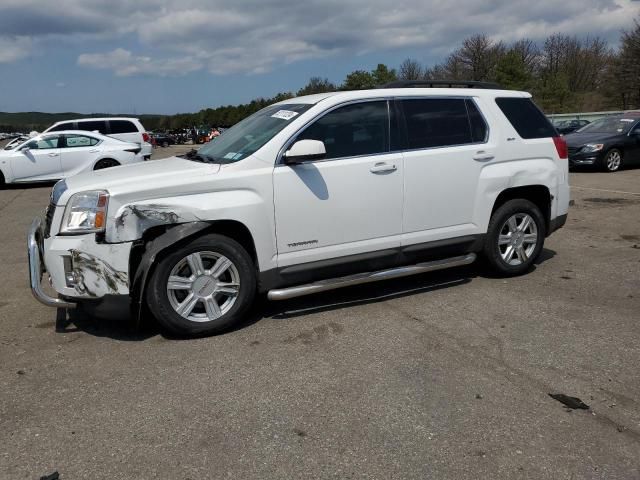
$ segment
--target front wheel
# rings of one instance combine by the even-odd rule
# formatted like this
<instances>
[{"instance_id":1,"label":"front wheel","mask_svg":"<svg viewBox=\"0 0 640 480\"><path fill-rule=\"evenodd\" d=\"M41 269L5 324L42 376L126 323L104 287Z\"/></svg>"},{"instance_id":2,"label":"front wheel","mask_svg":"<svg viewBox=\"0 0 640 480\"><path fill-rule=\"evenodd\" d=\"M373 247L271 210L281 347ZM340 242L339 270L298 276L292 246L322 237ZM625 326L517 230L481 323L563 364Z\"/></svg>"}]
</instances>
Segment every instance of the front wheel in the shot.
<instances>
[{"instance_id":1,"label":"front wheel","mask_svg":"<svg viewBox=\"0 0 640 480\"><path fill-rule=\"evenodd\" d=\"M527 272L539 255L543 248L546 231L544 218L539 208L533 203L524 199L514 199L507 202L498 208L493 214L490 221L484 247L484 255L491 267L501 275L510 276L520 275Z\"/></svg>"},{"instance_id":2,"label":"front wheel","mask_svg":"<svg viewBox=\"0 0 640 480\"><path fill-rule=\"evenodd\" d=\"M622 152L617 149L610 149L606 154L602 162L602 167L605 172L615 172L621 169L622 165Z\"/></svg>"},{"instance_id":3,"label":"front wheel","mask_svg":"<svg viewBox=\"0 0 640 480\"><path fill-rule=\"evenodd\" d=\"M191 241L163 258L159 263L150 281L147 291L146 300L151 311L162 326L172 333L185 336L205 335L219 333L230 328L243 320L244 315L251 306L255 297L257 281L255 267L250 256L240 244L230 238L216 234L209 234Z\"/></svg>"}]
</instances>

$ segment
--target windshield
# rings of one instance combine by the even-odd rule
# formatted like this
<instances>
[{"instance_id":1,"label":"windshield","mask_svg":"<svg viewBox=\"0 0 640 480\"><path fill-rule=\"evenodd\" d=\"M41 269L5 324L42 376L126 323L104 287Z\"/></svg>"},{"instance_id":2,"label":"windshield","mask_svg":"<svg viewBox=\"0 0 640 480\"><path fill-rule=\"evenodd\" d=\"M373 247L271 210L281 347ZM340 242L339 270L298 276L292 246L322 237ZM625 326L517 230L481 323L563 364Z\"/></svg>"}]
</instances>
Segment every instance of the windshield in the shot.
<instances>
[{"instance_id":1,"label":"windshield","mask_svg":"<svg viewBox=\"0 0 640 480\"><path fill-rule=\"evenodd\" d=\"M241 160L254 153L288 125L293 119L310 108L312 104L281 104L267 107L245 119L226 131L221 135L204 146L197 152L197 156L201 157L205 160L218 163L229 163Z\"/></svg>"},{"instance_id":2,"label":"windshield","mask_svg":"<svg viewBox=\"0 0 640 480\"><path fill-rule=\"evenodd\" d=\"M605 118L597 120L581 128L578 132L583 133L599 133L622 134L627 132L638 119L614 117L616 118Z\"/></svg>"}]
</instances>

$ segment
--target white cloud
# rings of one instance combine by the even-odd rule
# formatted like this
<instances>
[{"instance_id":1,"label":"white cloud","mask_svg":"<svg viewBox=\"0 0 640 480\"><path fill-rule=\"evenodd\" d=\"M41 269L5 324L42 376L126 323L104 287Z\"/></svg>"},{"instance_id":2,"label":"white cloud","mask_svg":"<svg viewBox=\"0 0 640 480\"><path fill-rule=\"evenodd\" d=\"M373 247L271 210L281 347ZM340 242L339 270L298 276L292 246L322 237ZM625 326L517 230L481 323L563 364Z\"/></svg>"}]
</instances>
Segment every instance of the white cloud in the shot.
<instances>
[{"instance_id":1,"label":"white cloud","mask_svg":"<svg viewBox=\"0 0 640 480\"><path fill-rule=\"evenodd\" d=\"M147 56L135 56L130 51L120 48L118 48L110 52L102 53L81 54L78 58L78 65L90 68L112 70L118 76L150 75L167 76L181 76L203 68L201 63L188 57L155 60Z\"/></svg>"},{"instance_id":2,"label":"white cloud","mask_svg":"<svg viewBox=\"0 0 640 480\"><path fill-rule=\"evenodd\" d=\"M135 0L57 0L55 9L50 8L48 0L2 0L0 7L0 33L25 39L86 42L88 38L112 43L107 52L82 54L78 59L79 65L112 70L118 75L180 75L203 67L215 74L241 73L258 74L288 63L340 54L352 54L403 49L423 49L425 58L444 55L458 46L463 38L475 33L486 33L494 38L509 41L524 37L541 40L552 33L601 36L615 44L621 29L630 27L633 18L640 14L639 2L630 0L448 0L307 0L302 1L282 0ZM118 48L126 40L129 50ZM8 55L0 49L0 60ZM142 56L134 51L152 52Z\"/></svg>"}]
</instances>

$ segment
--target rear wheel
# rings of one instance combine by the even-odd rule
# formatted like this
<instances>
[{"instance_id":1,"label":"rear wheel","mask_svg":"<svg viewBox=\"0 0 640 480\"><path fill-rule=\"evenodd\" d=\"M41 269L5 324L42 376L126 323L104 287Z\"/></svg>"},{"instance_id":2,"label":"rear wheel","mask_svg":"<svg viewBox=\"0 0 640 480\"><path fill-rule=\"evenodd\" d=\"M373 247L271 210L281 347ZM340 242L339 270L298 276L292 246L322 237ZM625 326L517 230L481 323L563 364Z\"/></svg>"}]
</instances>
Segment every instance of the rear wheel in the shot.
<instances>
[{"instance_id":1,"label":"rear wheel","mask_svg":"<svg viewBox=\"0 0 640 480\"><path fill-rule=\"evenodd\" d=\"M620 170L622 166L622 152L617 149L610 149L605 155L602 162L602 167L604 171L609 172L614 172Z\"/></svg>"},{"instance_id":2,"label":"rear wheel","mask_svg":"<svg viewBox=\"0 0 640 480\"><path fill-rule=\"evenodd\" d=\"M166 329L175 334L189 336L219 333L230 328L241 321L252 304L255 297L257 282L255 268L250 256L242 246L230 238L215 234L210 234L193 240L168 255L160 261L150 281L146 297L148 306L160 324Z\"/></svg>"},{"instance_id":3,"label":"rear wheel","mask_svg":"<svg viewBox=\"0 0 640 480\"><path fill-rule=\"evenodd\" d=\"M0 170L0 189L4 188L6 184L6 182L3 174Z\"/></svg>"},{"instance_id":4,"label":"rear wheel","mask_svg":"<svg viewBox=\"0 0 640 480\"><path fill-rule=\"evenodd\" d=\"M162 146L163 147L165 148L169 146L169 142L167 141L163 141Z\"/></svg>"},{"instance_id":5,"label":"rear wheel","mask_svg":"<svg viewBox=\"0 0 640 480\"><path fill-rule=\"evenodd\" d=\"M531 267L543 248L546 231L544 218L539 208L533 203L524 199L514 199L507 202L498 208L493 214L490 221L484 248L484 256L493 269L502 275L511 276L519 275L528 271Z\"/></svg>"},{"instance_id":6,"label":"rear wheel","mask_svg":"<svg viewBox=\"0 0 640 480\"><path fill-rule=\"evenodd\" d=\"M121 164L119 162L113 159L101 159L95 164L94 169L94 170L98 170L113 167L118 166Z\"/></svg>"}]
</instances>

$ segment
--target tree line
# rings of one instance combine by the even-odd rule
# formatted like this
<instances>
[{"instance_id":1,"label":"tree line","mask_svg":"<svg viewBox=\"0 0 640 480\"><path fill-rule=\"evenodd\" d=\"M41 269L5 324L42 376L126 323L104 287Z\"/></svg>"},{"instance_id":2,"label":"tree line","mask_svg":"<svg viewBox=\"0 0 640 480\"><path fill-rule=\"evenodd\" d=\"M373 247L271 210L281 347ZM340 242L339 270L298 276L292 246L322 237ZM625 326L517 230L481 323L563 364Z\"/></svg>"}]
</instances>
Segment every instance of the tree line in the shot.
<instances>
[{"instance_id":1,"label":"tree line","mask_svg":"<svg viewBox=\"0 0 640 480\"><path fill-rule=\"evenodd\" d=\"M370 89L397 80L469 80L494 82L508 89L530 91L539 106L548 114L555 113L640 109L640 22L635 19L633 28L622 32L618 50L611 49L603 38L592 36L584 38L560 34L553 34L540 43L525 38L512 43L496 41L481 33L462 40L461 46L439 63L431 66L425 65L414 59L408 58L395 69L381 63L373 71L357 70L349 73L341 84L335 84L323 77L313 77L299 91L280 93L272 98L254 100L247 104L205 109L193 114L180 114L160 119L161 128L179 128L195 124L216 125L231 125L269 104L296 96L342 90Z\"/></svg>"}]
</instances>

